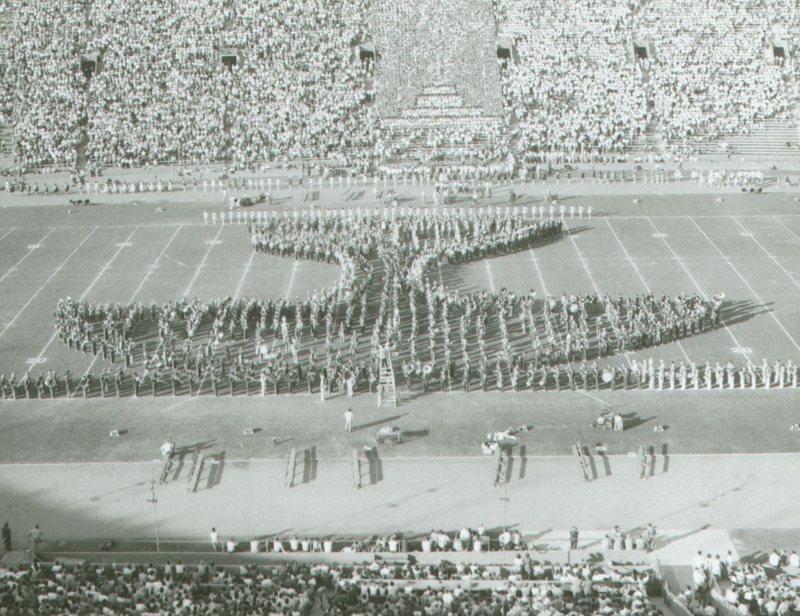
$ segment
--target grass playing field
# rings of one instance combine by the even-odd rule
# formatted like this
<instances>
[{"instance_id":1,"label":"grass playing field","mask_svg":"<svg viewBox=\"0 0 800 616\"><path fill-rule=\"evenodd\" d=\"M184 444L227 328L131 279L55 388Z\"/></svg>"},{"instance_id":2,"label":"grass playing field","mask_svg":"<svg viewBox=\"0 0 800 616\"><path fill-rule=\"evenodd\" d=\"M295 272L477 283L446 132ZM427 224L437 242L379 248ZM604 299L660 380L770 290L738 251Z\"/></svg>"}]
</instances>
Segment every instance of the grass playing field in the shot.
<instances>
[{"instance_id":1,"label":"grass playing field","mask_svg":"<svg viewBox=\"0 0 800 616\"><path fill-rule=\"evenodd\" d=\"M591 292L630 295L648 292L726 293L722 329L641 353L645 358L742 363L746 357L753 361L800 358L800 218L787 195L727 196L723 205L714 202L715 195L682 195L641 198L647 205L633 206L629 195L614 197L568 198L566 204L592 201L596 213L592 219L566 219L569 232L561 239L523 252L440 269L441 280L464 291L507 289L522 293L533 287L541 296ZM334 284L340 272L334 267L253 253L245 225L203 225L202 213L209 203L119 203L84 207L69 215L66 207L20 206L3 208L0 232L0 373L69 368L79 375L91 365L97 372L104 362L69 351L53 336L52 313L58 299L64 297L100 302L158 301L183 297L209 299L226 296L257 297L303 297L313 289ZM328 201L337 205L335 190ZM759 213L749 211L757 203Z\"/></svg>"}]
</instances>

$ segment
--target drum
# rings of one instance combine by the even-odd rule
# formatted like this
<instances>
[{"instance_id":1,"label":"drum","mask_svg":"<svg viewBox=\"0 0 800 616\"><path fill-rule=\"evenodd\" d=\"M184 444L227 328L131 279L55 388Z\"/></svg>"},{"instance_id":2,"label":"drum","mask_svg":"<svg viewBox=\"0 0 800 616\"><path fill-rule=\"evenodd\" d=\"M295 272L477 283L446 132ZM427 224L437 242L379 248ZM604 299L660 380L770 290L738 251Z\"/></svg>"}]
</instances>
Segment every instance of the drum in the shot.
<instances>
[{"instance_id":1,"label":"drum","mask_svg":"<svg viewBox=\"0 0 800 616\"><path fill-rule=\"evenodd\" d=\"M604 383L609 383L612 381L613 377L612 373L610 371L606 370L602 372L602 378Z\"/></svg>"},{"instance_id":2,"label":"drum","mask_svg":"<svg viewBox=\"0 0 800 616\"><path fill-rule=\"evenodd\" d=\"M423 368L422 372L426 375L430 375L433 371L433 366L429 364L426 364Z\"/></svg>"}]
</instances>

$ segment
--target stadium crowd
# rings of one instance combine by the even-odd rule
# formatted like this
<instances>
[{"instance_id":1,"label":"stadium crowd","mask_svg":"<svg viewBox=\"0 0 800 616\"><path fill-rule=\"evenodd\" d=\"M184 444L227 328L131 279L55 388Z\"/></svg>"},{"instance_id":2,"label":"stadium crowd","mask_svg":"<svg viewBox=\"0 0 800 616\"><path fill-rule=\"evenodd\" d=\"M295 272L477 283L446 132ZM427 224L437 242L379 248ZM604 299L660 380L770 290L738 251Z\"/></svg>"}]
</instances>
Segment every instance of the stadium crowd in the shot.
<instances>
[{"instance_id":1,"label":"stadium crowd","mask_svg":"<svg viewBox=\"0 0 800 616\"><path fill-rule=\"evenodd\" d=\"M776 550L768 555L764 564L751 563L738 565L731 563L722 569L711 561L710 574L718 585L718 599L738 612L746 616L793 616L800 613L800 594L798 594L795 576L800 568L800 555L795 551L788 553Z\"/></svg>"},{"instance_id":2,"label":"stadium crowd","mask_svg":"<svg viewBox=\"0 0 800 616\"><path fill-rule=\"evenodd\" d=\"M99 1L82 4L23 0L6 17L7 57L0 59L0 111L4 125L14 126L17 165L27 168L49 163L73 167L80 152L96 163L110 165L231 160L240 166L267 159L330 156L357 163L394 153L392 129L385 130L370 102L374 94L381 113L410 118L402 139L421 138L425 147L483 164L515 164L530 153L559 153L572 162L600 152L614 156L636 143L650 127L674 142L748 132L767 119L785 117L792 98L784 76L792 68L767 61L763 50L771 41L796 39L800 28L796 5L787 2L753 3L743 0L696 3L680 0L617 3L582 0L568 7L554 0L531 6L520 0L495 0L492 10L480 2L445 3L436 10L388 3L370 23L368 0L274 2L206 0L158 2L151 0ZM499 39L513 41L513 56L497 63L495 41L482 30L497 21ZM375 38L383 43L381 68L360 59L359 46ZM455 109L435 88L454 88L470 107ZM408 17L413 12L414 34L392 25ZM457 23L458 37L442 33L443 23ZM633 40L650 50L645 57L634 57ZM510 158L508 131L520 149ZM430 94L423 108L413 107L422 92ZM472 118L467 109L482 109L485 113Z\"/></svg>"},{"instance_id":3,"label":"stadium crowd","mask_svg":"<svg viewBox=\"0 0 800 616\"><path fill-rule=\"evenodd\" d=\"M658 616L661 612L647 599L646 584L654 576L652 571L623 570L582 564L545 566L517 555L513 574L502 581L482 566L443 562L439 565L373 563L365 566L314 564L220 566L205 562L189 565L182 562L159 564L65 564L58 562L0 569L0 616L44 614L104 614L108 616L135 614L243 614L250 615L320 613L341 616L368 614L389 616L415 613L487 616L498 613L524 615L550 612L588 616L601 613L605 616ZM493 580L493 585L481 585L480 580Z\"/></svg>"}]
</instances>

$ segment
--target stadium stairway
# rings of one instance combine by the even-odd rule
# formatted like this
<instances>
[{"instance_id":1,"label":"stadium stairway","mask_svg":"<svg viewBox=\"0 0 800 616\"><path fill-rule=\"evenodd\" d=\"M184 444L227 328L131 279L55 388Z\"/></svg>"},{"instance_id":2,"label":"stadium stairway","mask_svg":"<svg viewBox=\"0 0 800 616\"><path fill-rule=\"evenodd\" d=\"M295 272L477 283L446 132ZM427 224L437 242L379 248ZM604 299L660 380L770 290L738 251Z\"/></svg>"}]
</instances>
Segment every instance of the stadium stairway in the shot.
<instances>
[{"instance_id":1,"label":"stadium stairway","mask_svg":"<svg viewBox=\"0 0 800 616\"><path fill-rule=\"evenodd\" d=\"M759 157L766 159L789 156L794 157L800 156L800 128L795 120L769 120L760 127L747 134L724 136L714 139L700 139L688 140L684 145L702 154L718 154L722 152L730 152L735 156L741 156L750 158ZM674 141L671 145L681 147L684 142Z\"/></svg>"},{"instance_id":2,"label":"stadium stairway","mask_svg":"<svg viewBox=\"0 0 800 616\"><path fill-rule=\"evenodd\" d=\"M428 145L429 137L454 132L470 133L474 136L470 144L442 144L439 149L457 152L461 150L465 152L479 147L487 142L489 136L503 130L505 125L503 117L498 115L488 115L482 108L467 106L455 87L447 84L425 86L421 93L415 97L415 106L402 110L399 116L382 118L380 125L385 143L398 153L398 158L417 160L424 159L433 153L434 148Z\"/></svg>"},{"instance_id":3,"label":"stadium stairway","mask_svg":"<svg viewBox=\"0 0 800 616\"><path fill-rule=\"evenodd\" d=\"M5 169L13 167L14 160L13 149L14 130L12 126L3 123L3 115L0 115L0 169ZM0 11L0 65L5 66L9 57L9 51L7 45L8 37L6 31L11 18L7 11ZM0 70L0 87L4 87L2 77L4 70Z\"/></svg>"},{"instance_id":4,"label":"stadium stairway","mask_svg":"<svg viewBox=\"0 0 800 616\"><path fill-rule=\"evenodd\" d=\"M12 168L14 163L13 146L13 128L0 124L0 169L7 169Z\"/></svg>"}]
</instances>

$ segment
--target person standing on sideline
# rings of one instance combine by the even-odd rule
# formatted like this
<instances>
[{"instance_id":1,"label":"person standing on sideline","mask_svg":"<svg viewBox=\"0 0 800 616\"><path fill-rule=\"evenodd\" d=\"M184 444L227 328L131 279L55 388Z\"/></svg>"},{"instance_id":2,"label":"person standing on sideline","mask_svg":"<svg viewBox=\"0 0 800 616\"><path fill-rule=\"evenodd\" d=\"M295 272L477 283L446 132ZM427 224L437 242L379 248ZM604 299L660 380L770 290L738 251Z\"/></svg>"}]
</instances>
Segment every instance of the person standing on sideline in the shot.
<instances>
[{"instance_id":1,"label":"person standing on sideline","mask_svg":"<svg viewBox=\"0 0 800 616\"><path fill-rule=\"evenodd\" d=\"M2 542L3 540L4 551L9 552L12 550L11 544L11 533L8 520L6 521L2 528Z\"/></svg>"},{"instance_id":2,"label":"person standing on sideline","mask_svg":"<svg viewBox=\"0 0 800 616\"><path fill-rule=\"evenodd\" d=\"M352 409L348 408L344 415L345 423L345 427L344 429L347 433L352 431L354 415L353 414Z\"/></svg>"},{"instance_id":3,"label":"person standing on sideline","mask_svg":"<svg viewBox=\"0 0 800 616\"><path fill-rule=\"evenodd\" d=\"M218 551L219 543L219 535L217 532L215 527L212 527L210 534L210 540L213 548L215 552Z\"/></svg>"},{"instance_id":4,"label":"person standing on sideline","mask_svg":"<svg viewBox=\"0 0 800 616\"><path fill-rule=\"evenodd\" d=\"M573 526L570 531L570 550L578 550L578 542L579 532L576 526Z\"/></svg>"},{"instance_id":5,"label":"person standing on sideline","mask_svg":"<svg viewBox=\"0 0 800 616\"><path fill-rule=\"evenodd\" d=\"M39 547L41 543L43 538L43 534L38 524L36 524L34 528L28 534L31 541L31 549L30 547L31 558L36 558L39 554Z\"/></svg>"}]
</instances>

